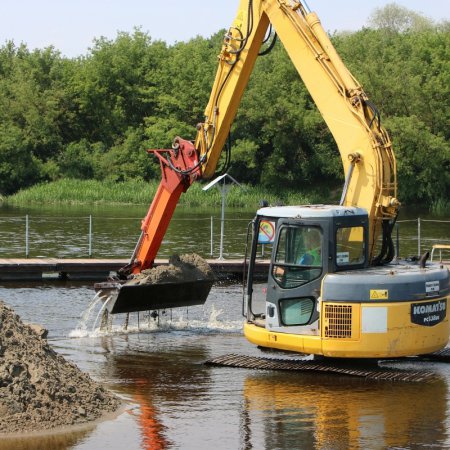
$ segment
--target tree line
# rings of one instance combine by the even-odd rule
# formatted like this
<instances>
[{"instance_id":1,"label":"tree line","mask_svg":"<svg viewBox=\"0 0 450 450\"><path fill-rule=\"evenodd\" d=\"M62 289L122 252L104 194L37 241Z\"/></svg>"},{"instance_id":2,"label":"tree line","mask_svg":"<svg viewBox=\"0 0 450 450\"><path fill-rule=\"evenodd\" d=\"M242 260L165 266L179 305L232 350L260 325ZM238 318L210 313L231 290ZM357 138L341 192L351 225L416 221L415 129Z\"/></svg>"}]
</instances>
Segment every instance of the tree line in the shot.
<instances>
[{"instance_id":1,"label":"tree line","mask_svg":"<svg viewBox=\"0 0 450 450\"><path fill-rule=\"evenodd\" d=\"M137 29L132 33L120 32L114 40L96 39L88 54L77 58L66 58L53 48L30 50L25 46L7 42L0 48L0 194L8 195L34 184L66 178L120 181L134 179L159 179L159 165L144 151L148 148L167 148L177 134L189 140L195 137L195 125L202 120L217 66L217 56L222 43L223 30L209 38L200 37L170 46ZM384 10L375 10L369 26L353 33L334 33L331 38L343 60L381 111L383 123L391 135L397 160L401 201L410 204L447 204L450 190L449 99L450 73L450 26L448 22L438 23L390 3ZM342 185L343 173L339 155L332 137L281 44L277 44L269 54L258 59L231 131L232 164L229 173L242 182L277 189L309 190L312 186L331 189Z\"/></svg>"}]
</instances>

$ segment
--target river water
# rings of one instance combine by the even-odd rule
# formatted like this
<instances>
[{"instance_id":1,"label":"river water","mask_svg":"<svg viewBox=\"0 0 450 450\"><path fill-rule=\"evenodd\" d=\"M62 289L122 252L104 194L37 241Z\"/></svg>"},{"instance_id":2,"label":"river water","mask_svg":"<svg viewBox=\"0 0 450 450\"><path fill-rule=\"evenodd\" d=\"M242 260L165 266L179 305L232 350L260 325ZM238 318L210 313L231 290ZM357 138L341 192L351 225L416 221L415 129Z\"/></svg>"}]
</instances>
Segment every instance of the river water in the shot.
<instances>
[{"instance_id":1,"label":"river water","mask_svg":"<svg viewBox=\"0 0 450 450\"><path fill-rule=\"evenodd\" d=\"M146 206L127 205L118 207L108 206L45 206L30 208L0 206L0 258L18 258L25 257L28 248L28 257L84 258L90 255L94 258L130 258L140 233L140 223L147 210ZM220 210L210 210L179 207L176 211L168 230L158 257L167 257L174 253L185 253L195 252L204 257L218 257L220 252ZM406 257L419 254L418 236L419 230L417 218L421 217L420 232L420 254L431 249L434 243L450 243L450 218L434 217L422 211L402 210L398 220L399 256ZM227 209L225 213L223 255L227 258L239 258L244 254L247 224L255 216L255 211ZM28 234L26 228L26 218L28 214ZM213 221L211 234L211 216Z\"/></svg>"},{"instance_id":2,"label":"river water","mask_svg":"<svg viewBox=\"0 0 450 450\"><path fill-rule=\"evenodd\" d=\"M0 287L0 298L15 309L22 319L42 324L49 329L49 341L56 350L124 399L126 408L124 412L87 430L37 438L0 442L0 450L39 449L241 449L319 449L450 448L450 368L444 363L396 363L397 367L416 370L425 369L436 373L436 381L428 383L379 382L334 375L213 367L203 364L208 359L230 353L260 356L265 355L244 339L242 332L242 291L239 285L222 282L214 286L205 305L170 311L156 320L142 314L133 314L125 332L123 316L115 317L111 332L103 333L94 328L99 305L93 303L94 292L91 284L62 282L40 283L20 283L4 282ZM85 257L86 240L75 240L87 226L82 219L91 213L81 209L59 209L57 213L47 210L39 211L40 217L53 217L53 221L35 218L31 222L33 241L31 255ZM145 211L132 209L96 211L94 225L94 255L126 258L134 246L133 233ZM193 251L209 256L210 213L178 211L164 244L167 255L171 250ZM0 234L1 258L24 249L18 236L19 223L17 217L26 211L14 209L2 209ZM253 213L237 212L228 216L225 256L241 255L246 223ZM417 247L417 222L405 222L402 228L412 230L404 238L412 253ZM433 223L438 231L423 236L425 244L449 239L448 229Z\"/></svg>"},{"instance_id":3,"label":"river water","mask_svg":"<svg viewBox=\"0 0 450 450\"><path fill-rule=\"evenodd\" d=\"M203 365L207 359L230 353L262 356L262 352L247 342L242 334L241 300L242 294L240 286L226 283L215 285L205 305L169 312L157 321L142 314L132 316L127 332L123 330L124 316L115 317L111 332L103 333L93 329L97 308L93 308L87 322L81 324L80 319L93 300L92 285L59 283L46 284L0 284L0 297L15 309L22 319L40 323L49 328L49 340L56 350L128 402L125 412L86 431L66 433L56 436L0 442L0 449L148 449L321 449L450 448L450 394L449 390L450 368L442 363L396 363L397 367L433 371L438 378L433 383L377 382L344 376L214 367Z\"/></svg>"},{"instance_id":4,"label":"river water","mask_svg":"<svg viewBox=\"0 0 450 450\"><path fill-rule=\"evenodd\" d=\"M28 257L85 258L89 256L89 246L92 258L130 258L140 233L140 224L147 211L147 206L126 205L119 207L93 207L77 206L45 207L37 209L0 206L0 258L26 257L26 235L28 234ZM205 257L211 257L211 217L213 218L212 231L212 257L219 257L221 210L190 209L186 207L177 209L167 232L158 257L167 257L174 253L186 253L195 252ZM247 225L254 215L255 211L228 210L225 217L223 255L230 258L243 256ZM26 218L28 214L28 233L26 229ZM91 233L89 233L91 215Z\"/></svg>"}]
</instances>

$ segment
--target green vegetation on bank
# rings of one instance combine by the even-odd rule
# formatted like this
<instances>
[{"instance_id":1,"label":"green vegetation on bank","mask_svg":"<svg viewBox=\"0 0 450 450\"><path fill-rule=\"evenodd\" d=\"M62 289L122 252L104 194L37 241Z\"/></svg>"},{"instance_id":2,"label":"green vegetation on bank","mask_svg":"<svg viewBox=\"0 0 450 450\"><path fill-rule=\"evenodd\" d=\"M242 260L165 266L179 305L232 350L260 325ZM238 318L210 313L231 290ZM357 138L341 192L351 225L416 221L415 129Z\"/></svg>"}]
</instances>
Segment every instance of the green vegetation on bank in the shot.
<instances>
[{"instance_id":1,"label":"green vegetation on bank","mask_svg":"<svg viewBox=\"0 0 450 450\"><path fill-rule=\"evenodd\" d=\"M144 151L148 148L168 148L176 135L193 140L209 97L223 36L222 30L207 40L200 37L170 46L137 29L134 33L119 33L115 40L97 39L88 55L74 59L65 58L53 48L31 51L25 46L7 42L0 50L0 196L9 196L27 188L31 190L6 199L15 203L19 197L48 189L46 202L70 198L77 202L128 202L146 195L148 183L154 187L161 177L158 163ZM399 197L403 204L415 204L448 211L450 186L450 144L449 111L450 89L450 26L448 22L437 24L404 8L391 4L375 13L369 27L353 33L337 33L331 37L344 61L380 110L383 123L391 134L398 165ZM343 186L342 164L333 139L282 46L277 44L269 54L258 59L231 132L232 164L229 173L241 182L254 187L255 197L268 193L291 192L301 195L312 190L328 192ZM83 180L69 194L57 192L75 182L68 179ZM196 186L182 201L186 201L200 191Z\"/></svg>"},{"instance_id":2,"label":"green vegetation on bank","mask_svg":"<svg viewBox=\"0 0 450 450\"><path fill-rule=\"evenodd\" d=\"M50 183L43 183L21 191L4 199L5 204L20 206L42 204L150 204L159 184L157 181L146 182L141 180L131 180L123 182L117 182L107 181L66 179ZM232 186L226 198L227 207L246 208L258 209L261 200L266 200L271 204L306 204L318 202L322 199L318 193L303 194L299 192L289 191L275 194L274 191L260 187L246 186ZM221 195L218 189L213 188L206 192L202 190L203 184L196 183L180 199L180 206L215 208L221 206Z\"/></svg>"}]
</instances>

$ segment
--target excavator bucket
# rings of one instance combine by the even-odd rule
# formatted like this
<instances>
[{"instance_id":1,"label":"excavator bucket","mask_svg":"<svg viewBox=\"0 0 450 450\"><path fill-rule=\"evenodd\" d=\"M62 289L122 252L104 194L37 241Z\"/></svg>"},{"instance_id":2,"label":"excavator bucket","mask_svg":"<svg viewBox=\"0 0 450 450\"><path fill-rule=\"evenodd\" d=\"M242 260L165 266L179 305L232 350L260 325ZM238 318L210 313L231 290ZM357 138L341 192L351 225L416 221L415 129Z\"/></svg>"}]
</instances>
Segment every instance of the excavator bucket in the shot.
<instances>
[{"instance_id":1,"label":"excavator bucket","mask_svg":"<svg viewBox=\"0 0 450 450\"><path fill-rule=\"evenodd\" d=\"M204 304L215 280L207 279L203 280L195 280L170 282L150 284L130 284L126 282L109 282L97 283L94 287L97 292L100 292L101 297L107 302L105 306L110 314L114 314L182 307Z\"/></svg>"}]
</instances>

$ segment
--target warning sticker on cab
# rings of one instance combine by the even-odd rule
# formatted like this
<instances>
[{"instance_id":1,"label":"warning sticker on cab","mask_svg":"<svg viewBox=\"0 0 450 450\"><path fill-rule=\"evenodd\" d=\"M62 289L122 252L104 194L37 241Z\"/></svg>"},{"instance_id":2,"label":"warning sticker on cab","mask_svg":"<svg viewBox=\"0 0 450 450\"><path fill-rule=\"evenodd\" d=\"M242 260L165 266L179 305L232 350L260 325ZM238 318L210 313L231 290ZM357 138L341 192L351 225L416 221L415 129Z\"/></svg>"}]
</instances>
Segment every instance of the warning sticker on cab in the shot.
<instances>
[{"instance_id":1,"label":"warning sticker on cab","mask_svg":"<svg viewBox=\"0 0 450 450\"><path fill-rule=\"evenodd\" d=\"M336 260L337 264L344 264L349 263L349 252L337 252L336 256Z\"/></svg>"},{"instance_id":2,"label":"warning sticker on cab","mask_svg":"<svg viewBox=\"0 0 450 450\"><path fill-rule=\"evenodd\" d=\"M273 243L275 236L275 222L264 220L260 222L260 225L258 237L258 243L263 244Z\"/></svg>"},{"instance_id":3,"label":"warning sticker on cab","mask_svg":"<svg viewBox=\"0 0 450 450\"><path fill-rule=\"evenodd\" d=\"M371 288L370 293L370 299L373 300L387 300L389 296L389 292L388 290L376 289L372 290Z\"/></svg>"},{"instance_id":4,"label":"warning sticker on cab","mask_svg":"<svg viewBox=\"0 0 450 450\"><path fill-rule=\"evenodd\" d=\"M425 285L426 293L429 294L439 293L439 280L435 280L437 281L430 281L425 283Z\"/></svg>"}]
</instances>

